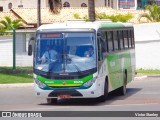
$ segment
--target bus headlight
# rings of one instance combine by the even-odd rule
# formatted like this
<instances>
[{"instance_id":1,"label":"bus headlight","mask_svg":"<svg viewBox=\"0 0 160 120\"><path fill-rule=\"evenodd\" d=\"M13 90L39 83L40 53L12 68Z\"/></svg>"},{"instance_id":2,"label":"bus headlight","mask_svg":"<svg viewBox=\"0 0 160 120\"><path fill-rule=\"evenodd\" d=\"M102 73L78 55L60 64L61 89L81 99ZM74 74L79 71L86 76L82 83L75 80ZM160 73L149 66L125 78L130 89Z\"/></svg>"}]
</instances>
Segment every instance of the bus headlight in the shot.
<instances>
[{"instance_id":1,"label":"bus headlight","mask_svg":"<svg viewBox=\"0 0 160 120\"><path fill-rule=\"evenodd\" d=\"M47 87L45 86L47 85L42 82L36 79L35 78L35 83L41 88Z\"/></svg>"},{"instance_id":2,"label":"bus headlight","mask_svg":"<svg viewBox=\"0 0 160 120\"><path fill-rule=\"evenodd\" d=\"M82 85L85 87L89 87L90 86L96 81L97 77L95 77Z\"/></svg>"}]
</instances>

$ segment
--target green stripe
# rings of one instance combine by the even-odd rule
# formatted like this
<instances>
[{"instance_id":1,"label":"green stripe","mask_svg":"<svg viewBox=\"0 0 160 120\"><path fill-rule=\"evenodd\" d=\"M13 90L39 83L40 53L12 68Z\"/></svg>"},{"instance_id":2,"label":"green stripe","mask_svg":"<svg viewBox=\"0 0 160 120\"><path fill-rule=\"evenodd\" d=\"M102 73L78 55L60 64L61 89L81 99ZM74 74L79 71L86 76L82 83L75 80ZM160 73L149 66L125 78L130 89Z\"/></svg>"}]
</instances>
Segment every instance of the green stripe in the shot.
<instances>
[{"instance_id":1,"label":"green stripe","mask_svg":"<svg viewBox=\"0 0 160 120\"><path fill-rule=\"evenodd\" d=\"M39 76L37 76L37 79L46 84L49 86L80 86L84 84L86 82L92 79L93 77L93 75L91 75L84 77L85 78L70 80L71 79L65 80L61 79L63 80L49 79Z\"/></svg>"}]
</instances>

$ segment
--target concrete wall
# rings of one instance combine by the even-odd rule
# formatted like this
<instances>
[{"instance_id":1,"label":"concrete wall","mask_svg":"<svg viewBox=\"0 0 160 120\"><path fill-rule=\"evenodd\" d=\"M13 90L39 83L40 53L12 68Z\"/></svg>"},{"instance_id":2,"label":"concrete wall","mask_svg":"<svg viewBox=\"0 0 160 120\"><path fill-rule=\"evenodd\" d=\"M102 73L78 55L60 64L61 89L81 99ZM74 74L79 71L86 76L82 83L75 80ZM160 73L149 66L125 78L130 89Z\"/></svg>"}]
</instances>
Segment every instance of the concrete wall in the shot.
<instances>
[{"instance_id":1,"label":"concrete wall","mask_svg":"<svg viewBox=\"0 0 160 120\"><path fill-rule=\"evenodd\" d=\"M13 58L12 55L13 57L12 50L13 52L12 42L10 38L11 37L7 38L4 40L0 40L0 66L11 66L13 63Z\"/></svg>"},{"instance_id":2,"label":"concrete wall","mask_svg":"<svg viewBox=\"0 0 160 120\"><path fill-rule=\"evenodd\" d=\"M160 40L158 41L140 42L136 42L136 69L159 69L160 71Z\"/></svg>"},{"instance_id":3,"label":"concrete wall","mask_svg":"<svg viewBox=\"0 0 160 120\"><path fill-rule=\"evenodd\" d=\"M136 52L136 69L141 69L139 68L148 69L160 69L160 23L149 23L145 24L140 24L134 25L135 33L135 38L136 48L135 46Z\"/></svg>"}]
</instances>

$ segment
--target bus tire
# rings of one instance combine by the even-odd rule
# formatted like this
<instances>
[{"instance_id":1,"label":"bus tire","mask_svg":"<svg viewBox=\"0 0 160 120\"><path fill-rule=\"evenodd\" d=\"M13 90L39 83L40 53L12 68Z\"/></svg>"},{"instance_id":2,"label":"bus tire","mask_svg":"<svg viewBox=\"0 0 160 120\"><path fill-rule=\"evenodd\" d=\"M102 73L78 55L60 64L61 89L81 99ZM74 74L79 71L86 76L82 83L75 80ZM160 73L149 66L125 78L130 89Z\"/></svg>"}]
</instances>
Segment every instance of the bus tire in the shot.
<instances>
[{"instance_id":1,"label":"bus tire","mask_svg":"<svg viewBox=\"0 0 160 120\"><path fill-rule=\"evenodd\" d=\"M108 81L106 79L104 87L104 95L100 96L98 99L99 102L105 102L107 98L108 94Z\"/></svg>"},{"instance_id":2,"label":"bus tire","mask_svg":"<svg viewBox=\"0 0 160 120\"><path fill-rule=\"evenodd\" d=\"M50 104L56 104L57 102L57 98L47 98L47 103Z\"/></svg>"},{"instance_id":3,"label":"bus tire","mask_svg":"<svg viewBox=\"0 0 160 120\"><path fill-rule=\"evenodd\" d=\"M125 95L126 93L127 80L127 72L125 72L124 75L123 86L118 89L119 96L120 95Z\"/></svg>"}]
</instances>

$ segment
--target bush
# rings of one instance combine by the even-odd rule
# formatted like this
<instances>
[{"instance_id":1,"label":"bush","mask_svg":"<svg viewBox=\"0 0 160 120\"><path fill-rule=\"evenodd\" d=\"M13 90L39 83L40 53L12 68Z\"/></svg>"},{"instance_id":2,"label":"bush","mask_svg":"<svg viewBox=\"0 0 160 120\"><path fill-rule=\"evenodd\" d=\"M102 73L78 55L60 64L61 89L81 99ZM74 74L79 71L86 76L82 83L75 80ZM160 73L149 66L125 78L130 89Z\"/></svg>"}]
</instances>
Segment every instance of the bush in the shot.
<instances>
[{"instance_id":1,"label":"bush","mask_svg":"<svg viewBox=\"0 0 160 120\"><path fill-rule=\"evenodd\" d=\"M111 15L107 15L104 13L97 13L96 16L97 19L109 19L113 21L114 22L126 22L132 18L134 17L129 13L124 15L123 14Z\"/></svg>"},{"instance_id":2,"label":"bush","mask_svg":"<svg viewBox=\"0 0 160 120\"><path fill-rule=\"evenodd\" d=\"M145 12L146 10L150 13L145 13L140 16L139 21L141 21L141 18L145 18L151 22L160 22L160 9L158 5L157 4L153 4L151 5L147 5L145 8Z\"/></svg>"},{"instance_id":3,"label":"bush","mask_svg":"<svg viewBox=\"0 0 160 120\"><path fill-rule=\"evenodd\" d=\"M96 19L109 19L114 22L126 22L131 19L134 17L129 13L124 15L123 14L111 15L106 15L106 13L96 13ZM79 19L86 19L84 20L88 21L88 17L86 16L82 18L81 18L79 14L75 13L74 16L74 18Z\"/></svg>"}]
</instances>

